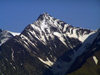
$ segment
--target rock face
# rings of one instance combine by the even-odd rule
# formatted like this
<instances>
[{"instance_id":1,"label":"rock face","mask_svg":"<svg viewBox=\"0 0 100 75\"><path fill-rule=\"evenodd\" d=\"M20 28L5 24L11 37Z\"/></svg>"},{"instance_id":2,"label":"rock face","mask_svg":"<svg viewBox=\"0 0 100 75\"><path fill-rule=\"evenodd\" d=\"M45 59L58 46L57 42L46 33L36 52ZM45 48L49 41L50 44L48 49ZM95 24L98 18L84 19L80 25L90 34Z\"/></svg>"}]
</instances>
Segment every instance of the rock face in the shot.
<instances>
[{"instance_id":1,"label":"rock face","mask_svg":"<svg viewBox=\"0 0 100 75\"><path fill-rule=\"evenodd\" d=\"M87 29L80 28L78 27L74 27L60 20L53 17L46 13L43 14L42 13L34 23L28 25L19 36L16 36L10 39L2 45L1 44L0 51L0 74L3 75L64 75L72 72L76 70L82 66L90 56L91 58L92 56L96 51L100 50L100 30L94 31ZM96 64L98 64L98 62L96 62L96 59L97 58L93 57Z\"/></svg>"}]
</instances>

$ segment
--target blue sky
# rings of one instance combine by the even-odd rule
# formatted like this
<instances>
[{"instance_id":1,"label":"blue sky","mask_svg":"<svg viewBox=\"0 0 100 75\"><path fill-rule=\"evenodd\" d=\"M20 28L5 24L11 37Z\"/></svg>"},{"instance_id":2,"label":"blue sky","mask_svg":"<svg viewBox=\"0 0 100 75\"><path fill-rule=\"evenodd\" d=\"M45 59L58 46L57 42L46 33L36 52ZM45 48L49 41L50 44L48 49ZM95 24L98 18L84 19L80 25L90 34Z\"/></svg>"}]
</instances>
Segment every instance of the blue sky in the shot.
<instances>
[{"instance_id":1,"label":"blue sky","mask_svg":"<svg viewBox=\"0 0 100 75\"><path fill-rule=\"evenodd\" d=\"M23 30L27 25L32 23L37 19L39 15L45 12L46 12L53 16L54 17L66 22L67 23L68 23L74 26L79 27L87 28L95 30L95 29L100 28L100 0L0 0L0 28L7 30L9 30L15 32L19 32L23 31Z\"/></svg>"}]
</instances>

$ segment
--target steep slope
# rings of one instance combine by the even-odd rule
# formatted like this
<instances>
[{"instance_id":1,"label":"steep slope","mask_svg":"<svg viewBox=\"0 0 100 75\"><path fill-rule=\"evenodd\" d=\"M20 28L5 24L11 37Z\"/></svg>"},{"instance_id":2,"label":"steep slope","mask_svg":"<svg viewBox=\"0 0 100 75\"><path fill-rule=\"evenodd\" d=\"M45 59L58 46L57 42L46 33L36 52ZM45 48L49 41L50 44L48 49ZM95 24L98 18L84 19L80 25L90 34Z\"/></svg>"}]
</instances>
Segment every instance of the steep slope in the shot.
<instances>
[{"instance_id":1,"label":"steep slope","mask_svg":"<svg viewBox=\"0 0 100 75\"><path fill-rule=\"evenodd\" d=\"M84 62L86 63L82 65L81 68L80 68L77 70L67 75L100 75L100 51L98 51L93 55L97 57L96 58L98 62L97 64L95 63L93 57L88 58L86 62Z\"/></svg>"},{"instance_id":2,"label":"steep slope","mask_svg":"<svg viewBox=\"0 0 100 75\"><path fill-rule=\"evenodd\" d=\"M88 57L92 56L94 52L100 50L100 30L97 31L97 32L91 35L87 38L79 49L76 50L78 51L72 52L74 51L69 51L66 53L65 53L63 57L59 59L58 60L55 65L54 64L53 70L55 74L56 75L64 75L65 73L69 73L73 71L82 66L83 63L84 65L84 63ZM65 60L68 58L71 60L69 61ZM66 59L64 59L65 56ZM59 65L60 68L58 68ZM62 65L63 64L65 65Z\"/></svg>"},{"instance_id":3,"label":"steep slope","mask_svg":"<svg viewBox=\"0 0 100 75\"><path fill-rule=\"evenodd\" d=\"M7 31L0 29L0 45L1 45L6 42L6 41L14 36L19 35L19 33L15 33L13 32Z\"/></svg>"},{"instance_id":4,"label":"steep slope","mask_svg":"<svg viewBox=\"0 0 100 75\"><path fill-rule=\"evenodd\" d=\"M16 36L9 40L4 44L0 47L0 74L9 75L49 75L64 75L73 71L77 69L82 66L82 65L86 60L87 58L93 54L96 50L100 49L99 47L100 45L100 30L96 31L93 31L86 29L75 27L72 26L64 22L50 16L49 14L45 13L41 15L40 15L38 19L33 23L28 25L19 36ZM82 61L81 59L82 57Z\"/></svg>"},{"instance_id":5,"label":"steep slope","mask_svg":"<svg viewBox=\"0 0 100 75\"><path fill-rule=\"evenodd\" d=\"M82 65L81 68L80 68L74 72L69 74L70 75L100 75L100 47L98 47L97 51L95 53L91 53L94 55L90 57L86 60L85 64ZM100 46L100 36L97 37L98 40L94 41L98 44L94 44L97 45L94 47L92 44L92 48L96 49L94 48L97 46Z\"/></svg>"}]
</instances>

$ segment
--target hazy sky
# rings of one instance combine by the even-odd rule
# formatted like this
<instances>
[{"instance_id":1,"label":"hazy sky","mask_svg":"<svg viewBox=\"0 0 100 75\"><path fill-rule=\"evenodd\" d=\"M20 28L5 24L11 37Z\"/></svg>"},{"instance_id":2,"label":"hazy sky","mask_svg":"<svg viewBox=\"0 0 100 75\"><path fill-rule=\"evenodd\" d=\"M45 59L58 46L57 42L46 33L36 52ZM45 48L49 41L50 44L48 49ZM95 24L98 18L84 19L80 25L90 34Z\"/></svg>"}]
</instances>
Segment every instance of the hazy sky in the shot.
<instances>
[{"instance_id":1,"label":"hazy sky","mask_svg":"<svg viewBox=\"0 0 100 75\"><path fill-rule=\"evenodd\" d=\"M13 31L16 32L20 32L29 24L33 23L38 17L38 16L44 12L46 12L53 16L54 17L66 22L74 26L79 27L87 28L95 30L94 29L100 28L100 0L0 0L0 28L7 30Z\"/></svg>"}]
</instances>

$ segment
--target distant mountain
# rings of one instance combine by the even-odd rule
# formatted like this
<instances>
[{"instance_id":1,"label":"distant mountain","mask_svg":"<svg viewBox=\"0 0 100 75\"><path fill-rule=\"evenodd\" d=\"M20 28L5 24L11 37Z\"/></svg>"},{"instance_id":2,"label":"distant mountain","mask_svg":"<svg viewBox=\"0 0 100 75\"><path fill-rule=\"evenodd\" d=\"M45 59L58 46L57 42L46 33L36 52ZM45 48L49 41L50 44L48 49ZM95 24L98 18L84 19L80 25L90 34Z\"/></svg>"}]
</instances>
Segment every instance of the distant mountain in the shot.
<instances>
[{"instance_id":1,"label":"distant mountain","mask_svg":"<svg viewBox=\"0 0 100 75\"><path fill-rule=\"evenodd\" d=\"M0 45L1 45L6 42L6 41L14 36L19 35L19 33L18 33L7 31L0 29Z\"/></svg>"},{"instance_id":2,"label":"distant mountain","mask_svg":"<svg viewBox=\"0 0 100 75\"><path fill-rule=\"evenodd\" d=\"M4 43L0 48L0 74L3 75L66 75L80 69L83 65L85 65L87 59L93 57L93 61L90 62L95 62L95 64L98 64L99 61L96 55L93 54L100 50L100 30L93 31L91 30L77 27L73 27L73 26L66 23L49 15L48 13L44 13L43 15L42 13L34 23L30 24L24 29L20 35L16 36L13 37ZM99 75L100 74L99 72L95 72Z\"/></svg>"}]
</instances>

